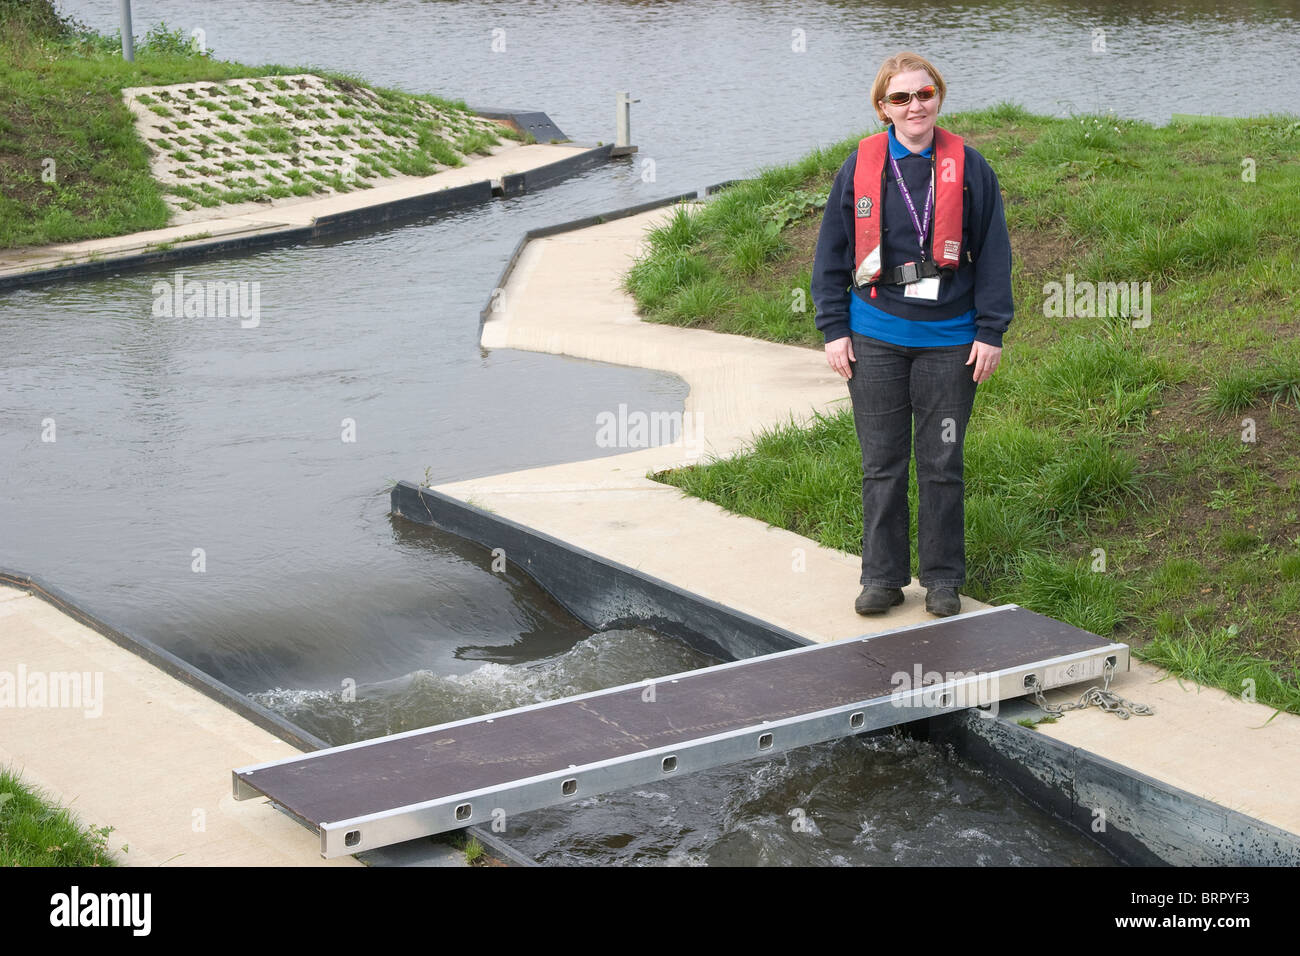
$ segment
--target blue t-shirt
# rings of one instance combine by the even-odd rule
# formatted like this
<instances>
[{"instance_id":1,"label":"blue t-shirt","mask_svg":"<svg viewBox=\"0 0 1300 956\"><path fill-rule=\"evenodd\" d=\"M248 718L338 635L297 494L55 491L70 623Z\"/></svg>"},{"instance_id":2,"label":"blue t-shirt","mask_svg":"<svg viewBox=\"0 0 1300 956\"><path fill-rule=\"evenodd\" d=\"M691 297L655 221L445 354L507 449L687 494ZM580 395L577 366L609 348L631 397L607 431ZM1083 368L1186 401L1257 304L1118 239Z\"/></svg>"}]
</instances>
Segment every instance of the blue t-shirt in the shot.
<instances>
[{"instance_id":1,"label":"blue t-shirt","mask_svg":"<svg viewBox=\"0 0 1300 956\"><path fill-rule=\"evenodd\" d=\"M860 335L903 346L928 347L968 344L974 343L977 329L975 308L949 319L929 321L920 321L894 316L866 302L857 294L850 294L849 321L851 330ZM897 160L913 154L897 140L892 125L888 129L890 154ZM929 157L933 151L931 146L920 152L920 156Z\"/></svg>"}]
</instances>

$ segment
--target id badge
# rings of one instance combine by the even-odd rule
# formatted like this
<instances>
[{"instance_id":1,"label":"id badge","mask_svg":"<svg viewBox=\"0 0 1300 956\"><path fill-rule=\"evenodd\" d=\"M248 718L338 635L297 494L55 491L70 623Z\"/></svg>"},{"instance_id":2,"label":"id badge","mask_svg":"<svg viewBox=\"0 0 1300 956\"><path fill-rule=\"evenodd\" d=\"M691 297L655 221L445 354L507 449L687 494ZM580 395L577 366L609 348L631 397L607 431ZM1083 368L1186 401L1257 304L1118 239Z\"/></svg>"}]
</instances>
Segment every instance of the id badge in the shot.
<instances>
[{"instance_id":1,"label":"id badge","mask_svg":"<svg viewBox=\"0 0 1300 956\"><path fill-rule=\"evenodd\" d=\"M915 298L938 301L940 286L940 278L936 276L917 280L904 286L904 297L909 298Z\"/></svg>"}]
</instances>

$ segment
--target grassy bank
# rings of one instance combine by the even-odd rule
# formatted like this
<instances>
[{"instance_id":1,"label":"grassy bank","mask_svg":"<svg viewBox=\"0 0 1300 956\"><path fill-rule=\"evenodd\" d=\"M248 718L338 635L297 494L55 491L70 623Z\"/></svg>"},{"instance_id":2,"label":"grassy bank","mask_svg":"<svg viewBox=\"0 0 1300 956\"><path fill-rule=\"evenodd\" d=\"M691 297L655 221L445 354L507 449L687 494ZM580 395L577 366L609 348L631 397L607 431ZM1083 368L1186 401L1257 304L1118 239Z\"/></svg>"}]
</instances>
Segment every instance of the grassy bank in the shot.
<instances>
[{"instance_id":1,"label":"grassy bank","mask_svg":"<svg viewBox=\"0 0 1300 956\"><path fill-rule=\"evenodd\" d=\"M122 60L118 38L99 35L57 16L47 0L0 0L0 249L125 234L168 225L168 194L182 209L349 189L336 166L299 160L300 145L327 145L360 119L412 144L407 149L376 142L357 147L356 184L395 172L426 176L435 164L460 165L459 154L487 147L489 136L451 133L469 116L464 103L363 85L358 77L303 67L251 66L221 60L194 48L185 32L156 25L137 46L134 63ZM336 103L327 111L297 87L266 86L267 100L285 104L276 116L263 116L236 97L227 97L229 121L205 132L198 124L214 120L196 108L192 117L168 113L167 138L145 144L121 95L124 88L290 75L306 72L323 77ZM161 185L150 174L151 150L167 150L193 181ZM305 125L313 112L323 117L320 134ZM240 130L236 148L209 133L232 137ZM147 105L156 112L170 108L156 98ZM440 123L430 106L452 123Z\"/></svg>"},{"instance_id":2,"label":"grassy bank","mask_svg":"<svg viewBox=\"0 0 1300 956\"><path fill-rule=\"evenodd\" d=\"M999 371L979 389L966 445L967 594L992 604L1012 602L1133 645L1141 656L1193 679L1300 713L1300 336L1295 304L1300 284L1300 123L1293 116L1161 127L1107 117L1045 118L1006 106L940 118L987 157L1000 178L1011 235L1016 308ZM862 134L730 188L693 214L679 209L626 279L646 319L764 338L822 350L808 290L816 238L830 181ZM860 453L846 396L843 411L760 434L743 455L655 476L685 491L848 552L861 553ZM1119 313L1095 318L1049 315L1049 284L1068 281L1151 283L1150 322ZM915 539L915 475L913 470L911 527Z\"/></svg>"},{"instance_id":3,"label":"grassy bank","mask_svg":"<svg viewBox=\"0 0 1300 956\"><path fill-rule=\"evenodd\" d=\"M109 826L85 828L78 823L67 808L60 808L32 789L22 785L16 775L6 769L0 769L0 866L117 866L108 848L108 837L112 830Z\"/></svg>"}]
</instances>

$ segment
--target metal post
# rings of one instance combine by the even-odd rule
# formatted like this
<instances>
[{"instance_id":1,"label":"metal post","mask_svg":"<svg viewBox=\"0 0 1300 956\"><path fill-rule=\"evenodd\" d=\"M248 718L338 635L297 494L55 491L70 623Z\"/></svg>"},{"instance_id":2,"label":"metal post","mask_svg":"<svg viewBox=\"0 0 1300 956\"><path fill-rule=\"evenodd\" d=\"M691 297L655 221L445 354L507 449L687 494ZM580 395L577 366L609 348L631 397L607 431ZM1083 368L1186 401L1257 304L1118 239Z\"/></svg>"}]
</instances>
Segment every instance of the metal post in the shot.
<instances>
[{"instance_id":1,"label":"metal post","mask_svg":"<svg viewBox=\"0 0 1300 956\"><path fill-rule=\"evenodd\" d=\"M611 148L610 157L617 157L631 154L638 151L638 147L630 144L630 104L641 101L632 99L628 91L621 91L616 94L616 142Z\"/></svg>"},{"instance_id":2,"label":"metal post","mask_svg":"<svg viewBox=\"0 0 1300 956\"><path fill-rule=\"evenodd\" d=\"M630 104L639 101L631 99L629 92L622 91L617 93L616 102L616 116L617 130L615 147L630 147Z\"/></svg>"},{"instance_id":3,"label":"metal post","mask_svg":"<svg viewBox=\"0 0 1300 956\"><path fill-rule=\"evenodd\" d=\"M121 38L124 61L134 61L134 50L131 17L131 0L119 0L121 27Z\"/></svg>"}]
</instances>

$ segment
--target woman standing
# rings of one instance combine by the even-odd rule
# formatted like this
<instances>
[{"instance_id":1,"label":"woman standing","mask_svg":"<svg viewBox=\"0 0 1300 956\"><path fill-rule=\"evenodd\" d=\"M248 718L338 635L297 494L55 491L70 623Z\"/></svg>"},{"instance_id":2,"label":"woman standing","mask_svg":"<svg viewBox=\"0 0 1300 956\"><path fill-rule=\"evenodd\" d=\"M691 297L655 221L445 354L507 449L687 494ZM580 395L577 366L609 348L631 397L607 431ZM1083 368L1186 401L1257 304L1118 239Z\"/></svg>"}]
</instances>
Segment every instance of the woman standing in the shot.
<instances>
[{"instance_id":1,"label":"woman standing","mask_svg":"<svg viewBox=\"0 0 1300 956\"><path fill-rule=\"evenodd\" d=\"M989 378L1000 362L1003 335L1013 316L1010 245L998 182L986 160L958 137L935 125L947 89L938 71L924 58L906 51L884 61L871 88L871 100L888 130L863 139L838 172L828 200L817 244L812 282L817 327L824 335L828 365L847 380L863 459L863 513L862 590L854 605L859 614L878 614L904 601L902 588L911 583L908 492L913 422L919 499L918 522L919 582L927 589L926 610L943 617L960 611L958 589L965 585L963 444L977 385Z\"/></svg>"}]
</instances>

